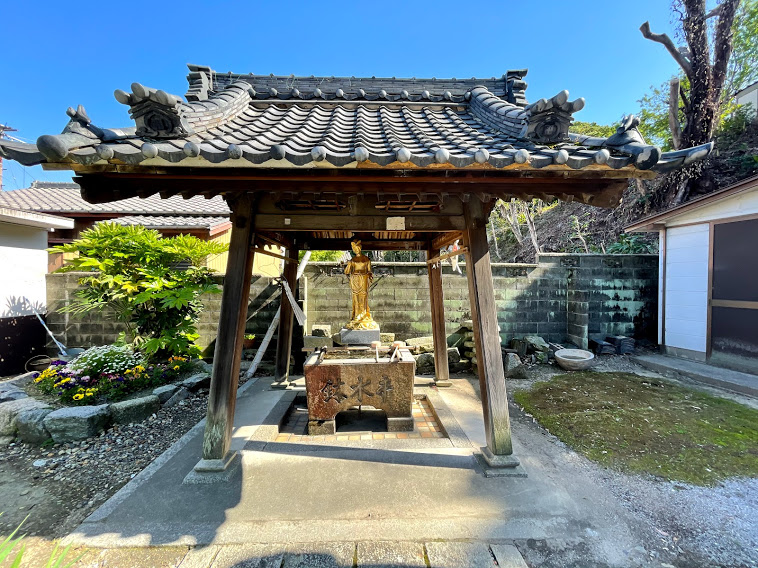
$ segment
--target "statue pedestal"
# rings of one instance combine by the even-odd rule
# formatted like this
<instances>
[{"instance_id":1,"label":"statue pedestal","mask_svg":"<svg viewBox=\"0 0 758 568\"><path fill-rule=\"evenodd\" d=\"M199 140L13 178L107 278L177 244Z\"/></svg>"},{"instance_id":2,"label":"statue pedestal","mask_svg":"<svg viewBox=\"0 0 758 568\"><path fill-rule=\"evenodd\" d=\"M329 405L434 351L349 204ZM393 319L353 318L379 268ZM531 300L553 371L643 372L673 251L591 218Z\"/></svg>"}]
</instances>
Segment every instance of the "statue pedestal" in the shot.
<instances>
[{"instance_id":1,"label":"statue pedestal","mask_svg":"<svg viewBox=\"0 0 758 568\"><path fill-rule=\"evenodd\" d=\"M381 340L379 329L371 330L353 330L342 328L340 332L340 343L343 345L371 345L372 342Z\"/></svg>"}]
</instances>

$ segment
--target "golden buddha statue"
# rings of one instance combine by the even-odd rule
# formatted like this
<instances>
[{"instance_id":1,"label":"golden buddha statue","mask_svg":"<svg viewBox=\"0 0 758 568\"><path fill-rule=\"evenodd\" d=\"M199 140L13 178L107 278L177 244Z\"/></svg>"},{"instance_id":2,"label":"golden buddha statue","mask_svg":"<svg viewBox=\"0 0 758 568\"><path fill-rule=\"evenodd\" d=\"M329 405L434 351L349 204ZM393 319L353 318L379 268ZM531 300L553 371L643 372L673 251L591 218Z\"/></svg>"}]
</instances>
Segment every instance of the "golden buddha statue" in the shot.
<instances>
[{"instance_id":1,"label":"golden buddha statue","mask_svg":"<svg viewBox=\"0 0 758 568\"><path fill-rule=\"evenodd\" d=\"M361 240L351 242L351 247L355 255L347 264L344 273L348 275L352 294L352 300L351 321L344 326L350 330L377 330L380 326L372 319L368 303L368 296L369 286L373 278L370 259L362 253Z\"/></svg>"}]
</instances>

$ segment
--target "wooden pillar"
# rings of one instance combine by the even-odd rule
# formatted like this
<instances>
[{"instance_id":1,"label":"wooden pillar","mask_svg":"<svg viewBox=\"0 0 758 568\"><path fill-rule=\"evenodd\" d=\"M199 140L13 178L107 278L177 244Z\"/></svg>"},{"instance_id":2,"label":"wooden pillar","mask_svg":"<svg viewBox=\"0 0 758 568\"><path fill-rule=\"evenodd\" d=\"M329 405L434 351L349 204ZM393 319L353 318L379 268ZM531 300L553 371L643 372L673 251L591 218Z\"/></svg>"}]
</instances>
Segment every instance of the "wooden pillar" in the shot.
<instances>
[{"instance_id":1,"label":"wooden pillar","mask_svg":"<svg viewBox=\"0 0 758 568\"><path fill-rule=\"evenodd\" d=\"M281 307L275 365L275 388L285 388L288 384L290 361L294 323L294 311L283 290L282 292ZM297 284L297 273L298 263L285 261L283 272L283 278L288 284L294 296ZM287 250L287 256L297 260L299 252L299 246L294 244Z\"/></svg>"},{"instance_id":2,"label":"wooden pillar","mask_svg":"<svg viewBox=\"0 0 758 568\"><path fill-rule=\"evenodd\" d=\"M444 313L444 300L442 282L442 264L438 262L433 264L427 264L429 284L430 301L435 363L435 384L439 387L450 387L449 372L447 352L447 343ZM427 249L427 260L432 259L439 256L439 250L435 250L430 243Z\"/></svg>"},{"instance_id":3,"label":"wooden pillar","mask_svg":"<svg viewBox=\"0 0 758 568\"><path fill-rule=\"evenodd\" d=\"M464 211L466 222L465 241L468 248L466 270L469 288L476 352L487 444L482 450L485 459L491 467L516 467L519 462L512 454L512 443L505 381L490 259L486 230L487 219L481 202L473 196L468 202L464 203Z\"/></svg>"},{"instance_id":4,"label":"wooden pillar","mask_svg":"<svg viewBox=\"0 0 758 568\"><path fill-rule=\"evenodd\" d=\"M254 203L249 195L243 195L230 204L233 224L215 349L201 462L195 467L195 471L209 472L226 470L234 455L229 452L232 433L239 374L253 263Z\"/></svg>"}]
</instances>

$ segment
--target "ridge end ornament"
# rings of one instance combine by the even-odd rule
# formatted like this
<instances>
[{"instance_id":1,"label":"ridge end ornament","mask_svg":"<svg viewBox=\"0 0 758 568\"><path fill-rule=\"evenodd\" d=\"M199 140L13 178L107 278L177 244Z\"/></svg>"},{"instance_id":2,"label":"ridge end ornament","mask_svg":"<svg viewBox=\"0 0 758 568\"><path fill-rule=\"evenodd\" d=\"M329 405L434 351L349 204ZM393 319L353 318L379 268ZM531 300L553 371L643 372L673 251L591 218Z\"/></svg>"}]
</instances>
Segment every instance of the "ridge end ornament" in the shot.
<instances>
[{"instance_id":1,"label":"ridge end ornament","mask_svg":"<svg viewBox=\"0 0 758 568\"><path fill-rule=\"evenodd\" d=\"M128 93L118 89L114 94L117 101L130 107L129 113L136 125L136 136L161 139L164 138L185 138L195 132L183 115L183 103L181 98L163 91L147 87L134 82L131 87L132 92Z\"/></svg>"}]
</instances>

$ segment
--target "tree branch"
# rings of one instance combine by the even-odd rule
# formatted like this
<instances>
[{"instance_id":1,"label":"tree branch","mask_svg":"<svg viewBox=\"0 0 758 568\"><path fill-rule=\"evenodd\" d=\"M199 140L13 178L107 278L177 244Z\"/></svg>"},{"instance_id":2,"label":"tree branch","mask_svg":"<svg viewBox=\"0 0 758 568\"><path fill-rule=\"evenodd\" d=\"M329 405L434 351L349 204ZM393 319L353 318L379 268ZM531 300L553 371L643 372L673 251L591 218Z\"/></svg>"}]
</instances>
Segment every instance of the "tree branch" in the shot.
<instances>
[{"instance_id":1,"label":"tree branch","mask_svg":"<svg viewBox=\"0 0 758 568\"><path fill-rule=\"evenodd\" d=\"M712 86L716 104L720 97L721 91L726 78L728 64L732 50L732 26L740 0L726 0L719 6L720 10L715 32L714 45L714 60L712 68Z\"/></svg>"},{"instance_id":2,"label":"tree branch","mask_svg":"<svg viewBox=\"0 0 758 568\"><path fill-rule=\"evenodd\" d=\"M687 75L689 78L692 72L692 68L690 63L678 49L667 34L656 34L651 32L649 22L645 22L640 28L641 33L645 38L663 45Z\"/></svg>"},{"instance_id":3,"label":"tree branch","mask_svg":"<svg viewBox=\"0 0 758 568\"><path fill-rule=\"evenodd\" d=\"M668 121L672 136L673 148L677 150L681 149L681 143L682 133L679 121L679 98L680 82L678 78L673 78L670 83L669 107L668 112Z\"/></svg>"}]
</instances>

